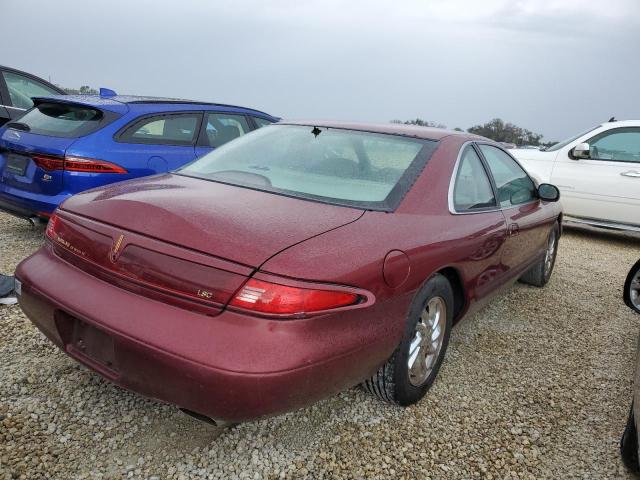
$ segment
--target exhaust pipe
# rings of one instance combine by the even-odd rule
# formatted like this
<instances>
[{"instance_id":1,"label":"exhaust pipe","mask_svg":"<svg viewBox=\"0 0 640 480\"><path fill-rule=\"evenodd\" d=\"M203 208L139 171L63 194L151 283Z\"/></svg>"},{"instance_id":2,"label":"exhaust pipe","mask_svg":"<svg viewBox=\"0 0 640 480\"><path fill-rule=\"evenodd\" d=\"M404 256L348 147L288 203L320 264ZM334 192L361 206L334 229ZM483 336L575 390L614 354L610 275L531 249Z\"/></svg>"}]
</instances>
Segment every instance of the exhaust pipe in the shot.
<instances>
[{"instance_id":1,"label":"exhaust pipe","mask_svg":"<svg viewBox=\"0 0 640 480\"><path fill-rule=\"evenodd\" d=\"M230 427L237 424L236 423L215 419L209 417L193 411L183 408L178 409L189 416L198 420L212 425L218 427Z\"/></svg>"},{"instance_id":2,"label":"exhaust pipe","mask_svg":"<svg viewBox=\"0 0 640 480\"><path fill-rule=\"evenodd\" d=\"M37 216L32 216L27 219L31 225L31 226L35 228L41 224L41 221L39 217Z\"/></svg>"}]
</instances>

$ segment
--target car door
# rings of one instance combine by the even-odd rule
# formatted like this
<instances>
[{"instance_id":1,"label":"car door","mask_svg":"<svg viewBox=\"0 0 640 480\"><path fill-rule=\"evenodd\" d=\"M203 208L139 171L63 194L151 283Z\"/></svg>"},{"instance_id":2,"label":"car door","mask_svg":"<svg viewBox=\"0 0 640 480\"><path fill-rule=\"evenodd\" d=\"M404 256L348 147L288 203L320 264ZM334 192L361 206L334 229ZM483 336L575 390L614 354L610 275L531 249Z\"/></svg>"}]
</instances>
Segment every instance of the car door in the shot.
<instances>
[{"instance_id":1,"label":"car door","mask_svg":"<svg viewBox=\"0 0 640 480\"><path fill-rule=\"evenodd\" d=\"M1 70L2 82L0 82L0 89L4 88L2 95L4 103L3 104L11 119L17 118L33 106L33 102L30 97L59 95L60 91L29 75L7 70Z\"/></svg>"},{"instance_id":2,"label":"car door","mask_svg":"<svg viewBox=\"0 0 640 480\"><path fill-rule=\"evenodd\" d=\"M199 157L226 143L247 133L252 130L252 128L246 116L240 113L236 113L217 111L204 112L204 118L196 148L196 156Z\"/></svg>"},{"instance_id":3,"label":"car door","mask_svg":"<svg viewBox=\"0 0 640 480\"><path fill-rule=\"evenodd\" d=\"M116 142L111 150L114 158L122 158L126 160L120 163L129 171L141 175L147 175L166 172L180 167L196 159L195 150L195 144L202 120L202 112L190 111L188 112L169 112L150 114L138 119L131 123L118 133L115 138Z\"/></svg>"},{"instance_id":4,"label":"car door","mask_svg":"<svg viewBox=\"0 0 640 480\"><path fill-rule=\"evenodd\" d=\"M559 155L552 173L551 181L559 186L563 192L562 202L568 215L616 223L640 226L640 160L640 127L621 127L607 130L597 134L588 140L590 150L588 159L576 159L571 152Z\"/></svg>"},{"instance_id":5,"label":"car door","mask_svg":"<svg viewBox=\"0 0 640 480\"><path fill-rule=\"evenodd\" d=\"M471 142L462 147L449 191L449 211L457 216L458 222L454 229L461 229L465 238L465 243L469 244L469 252L464 260L469 266L466 275L470 277L475 290L469 293L477 300L481 300L504 283L504 269L501 264L503 250L507 232L505 219L497 203L490 178L478 152Z\"/></svg>"},{"instance_id":6,"label":"car door","mask_svg":"<svg viewBox=\"0 0 640 480\"><path fill-rule=\"evenodd\" d=\"M522 167L508 153L494 145L480 143L478 146L491 175L498 202L507 223L507 236L501 262L508 278L520 275L543 253L550 229L555 219L551 218L539 199L536 185Z\"/></svg>"}]
</instances>

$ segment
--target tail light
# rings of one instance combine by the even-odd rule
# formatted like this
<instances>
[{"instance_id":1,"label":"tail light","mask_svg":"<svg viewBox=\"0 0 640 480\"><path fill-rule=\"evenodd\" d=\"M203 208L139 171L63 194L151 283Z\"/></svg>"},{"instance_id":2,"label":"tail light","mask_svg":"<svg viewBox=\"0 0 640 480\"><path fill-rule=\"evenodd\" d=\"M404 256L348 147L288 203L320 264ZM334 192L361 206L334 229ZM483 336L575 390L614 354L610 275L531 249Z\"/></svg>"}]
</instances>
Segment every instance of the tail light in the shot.
<instances>
[{"instance_id":1,"label":"tail light","mask_svg":"<svg viewBox=\"0 0 640 480\"><path fill-rule=\"evenodd\" d=\"M67 156L63 158L59 157L44 155L32 155L31 158L38 167L48 171L60 170L90 173L117 173L119 174L128 173L127 170L115 164L100 160L79 157Z\"/></svg>"},{"instance_id":2,"label":"tail light","mask_svg":"<svg viewBox=\"0 0 640 480\"><path fill-rule=\"evenodd\" d=\"M348 291L302 288L278 284L256 279L250 279L234 297L229 305L261 314L274 315L281 315L304 316L308 314L359 304L364 298L360 295Z\"/></svg>"},{"instance_id":3,"label":"tail light","mask_svg":"<svg viewBox=\"0 0 640 480\"><path fill-rule=\"evenodd\" d=\"M31 158L37 166L45 170L51 171L64 169L64 158L46 156L42 155L33 155Z\"/></svg>"},{"instance_id":4,"label":"tail light","mask_svg":"<svg viewBox=\"0 0 640 480\"><path fill-rule=\"evenodd\" d=\"M57 236L58 218L55 212L50 217L47 226L46 231L46 235L49 239L54 240L55 240Z\"/></svg>"}]
</instances>

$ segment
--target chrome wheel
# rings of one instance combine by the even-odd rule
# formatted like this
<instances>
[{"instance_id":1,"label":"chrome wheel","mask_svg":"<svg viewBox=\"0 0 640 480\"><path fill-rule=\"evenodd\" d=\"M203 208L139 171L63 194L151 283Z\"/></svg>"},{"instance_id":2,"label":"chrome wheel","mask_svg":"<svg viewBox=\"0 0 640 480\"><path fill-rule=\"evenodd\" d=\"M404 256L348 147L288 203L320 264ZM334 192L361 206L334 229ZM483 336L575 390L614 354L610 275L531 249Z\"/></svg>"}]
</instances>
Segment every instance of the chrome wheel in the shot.
<instances>
[{"instance_id":1,"label":"chrome wheel","mask_svg":"<svg viewBox=\"0 0 640 480\"><path fill-rule=\"evenodd\" d=\"M629 288L630 289L629 294L629 298L631 302L636 309L640 309L640 269L631 280Z\"/></svg>"},{"instance_id":2,"label":"chrome wheel","mask_svg":"<svg viewBox=\"0 0 640 480\"><path fill-rule=\"evenodd\" d=\"M545 256L544 271L544 276L547 277L550 273L554 262L557 239L557 237L554 229L552 232L548 241L548 245Z\"/></svg>"},{"instance_id":3,"label":"chrome wheel","mask_svg":"<svg viewBox=\"0 0 640 480\"><path fill-rule=\"evenodd\" d=\"M409 347L408 363L409 375L409 381L414 386L421 386L429 377L437 360L444 341L447 315L446 308L446 304L443 298L439 297L433 297L427 304L423 310L415 328L415 333Z\"/></svg>"}]
</instances>

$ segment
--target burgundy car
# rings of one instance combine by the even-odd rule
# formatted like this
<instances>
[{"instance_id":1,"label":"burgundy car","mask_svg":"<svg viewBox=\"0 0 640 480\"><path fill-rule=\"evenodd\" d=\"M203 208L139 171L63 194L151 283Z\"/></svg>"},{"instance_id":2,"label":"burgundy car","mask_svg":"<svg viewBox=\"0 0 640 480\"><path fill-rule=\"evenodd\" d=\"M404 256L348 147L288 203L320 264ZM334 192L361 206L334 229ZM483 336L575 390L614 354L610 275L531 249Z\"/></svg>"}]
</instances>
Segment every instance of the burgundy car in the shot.
<instances>
[{"instance_id":1,"label":"burgundy car","mask_svg":"<svg viewBox=\"0 0 640 480\"><path fill-rule=\"evenodd\" d=\"M67 200L50 220L46 244L17 268L20 306L41 331L69 355L121 387L177 405L188 412L219 421L241 421L297 409L359 383L380 398L403 406L417 402L433 383L445 353L453 323L486 303L495 292L519 279L539 287L547 283L553 269L561 227L558 189L549 184L536 185L518 163L499 145L481 137L443 130L399 125L364 125L304 122L269 125L228 144L173 173L125 182L79 194Z\"/></svg>"}]
</instances>

